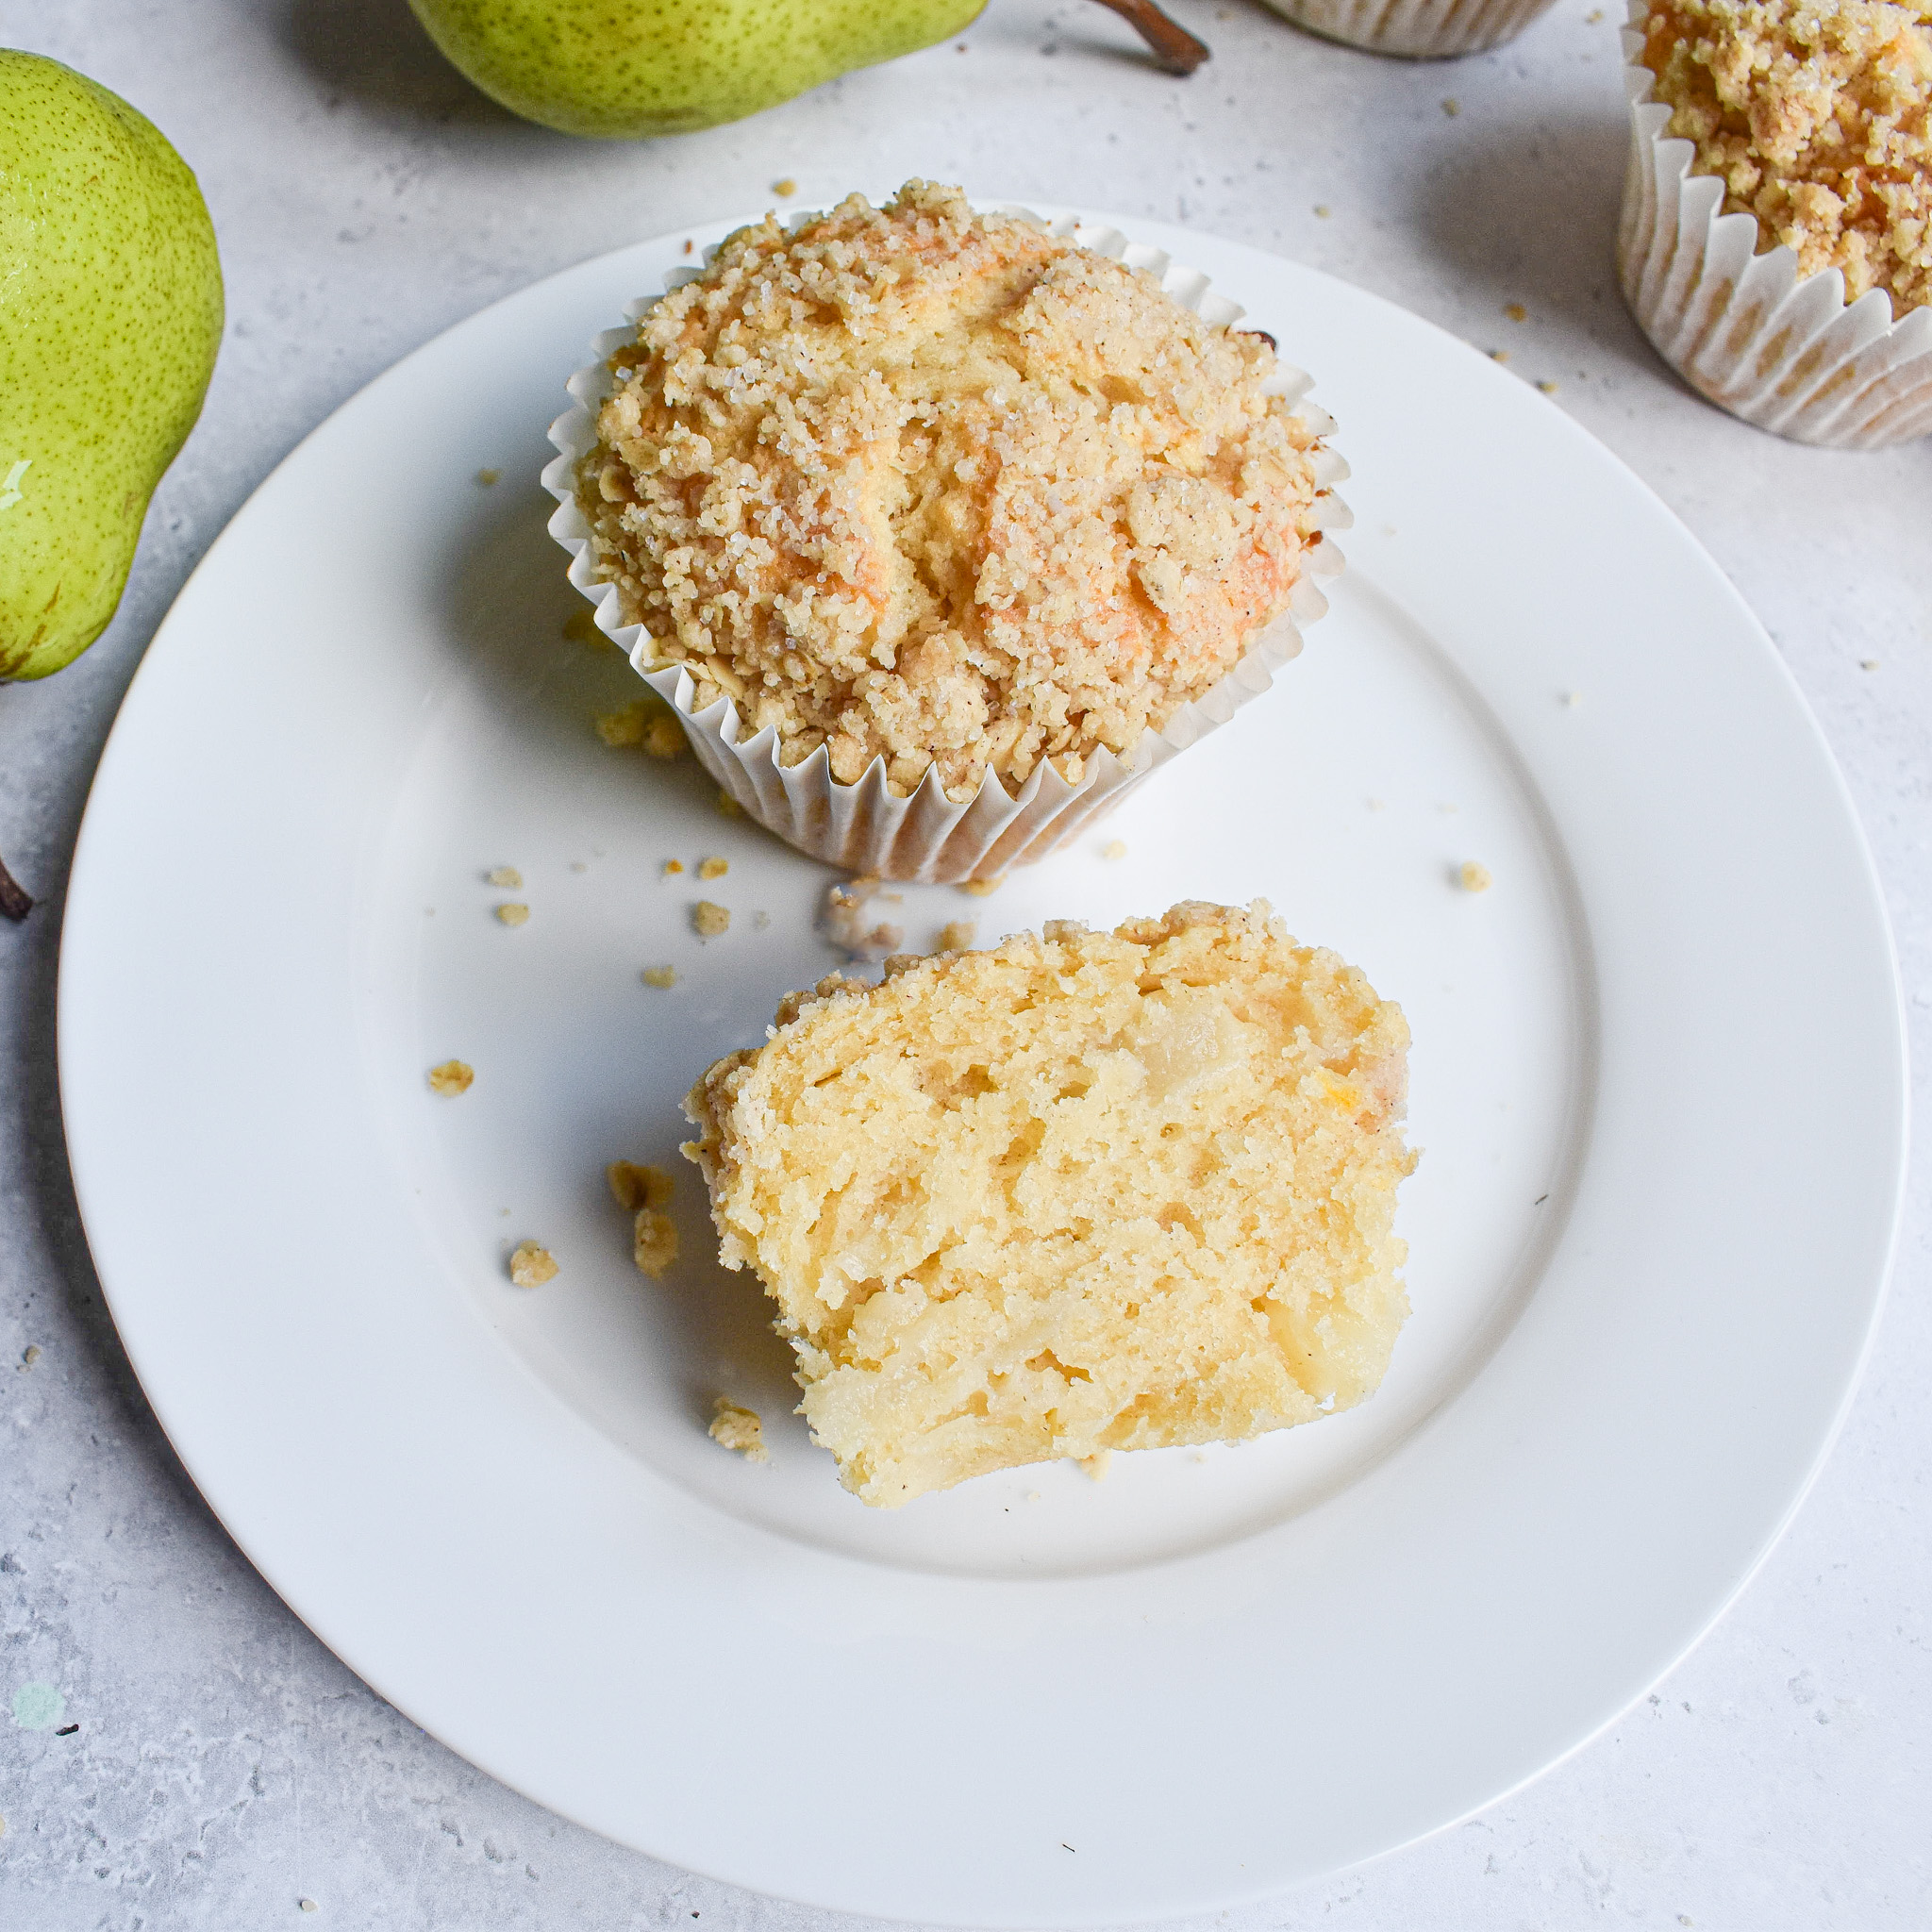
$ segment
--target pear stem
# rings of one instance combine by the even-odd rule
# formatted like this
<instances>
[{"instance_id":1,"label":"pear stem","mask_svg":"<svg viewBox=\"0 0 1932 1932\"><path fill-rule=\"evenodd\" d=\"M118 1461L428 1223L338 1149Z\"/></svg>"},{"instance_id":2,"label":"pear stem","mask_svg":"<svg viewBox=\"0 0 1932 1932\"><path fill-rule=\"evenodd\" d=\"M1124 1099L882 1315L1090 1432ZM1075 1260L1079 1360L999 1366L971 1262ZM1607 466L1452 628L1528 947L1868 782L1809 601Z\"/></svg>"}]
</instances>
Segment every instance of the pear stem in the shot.
<instances>
[{"instance_id":1,"label":"pear stem","mask_svg":"<svg viewBox=\"0 0 1932 1932\"><path fill-rule=\"evenodd\" d=\"M16 882L5 865L4 860L0 860L0 914L12 921L24 921L35 903L31 896Z\"/></svg>"},{"instance_id":2,"label":"pear stem","mask_svg":"<svg viewBox=\"0 0 1932 1932\"><path fill-rule=\"evenodd\" d=\"M1145 42L1158 65L1168 73L1187 76L1210 57L1209 47L1154 5L1154 0L1098 0L1129 23Z\"/></svg>"}]
</instances>

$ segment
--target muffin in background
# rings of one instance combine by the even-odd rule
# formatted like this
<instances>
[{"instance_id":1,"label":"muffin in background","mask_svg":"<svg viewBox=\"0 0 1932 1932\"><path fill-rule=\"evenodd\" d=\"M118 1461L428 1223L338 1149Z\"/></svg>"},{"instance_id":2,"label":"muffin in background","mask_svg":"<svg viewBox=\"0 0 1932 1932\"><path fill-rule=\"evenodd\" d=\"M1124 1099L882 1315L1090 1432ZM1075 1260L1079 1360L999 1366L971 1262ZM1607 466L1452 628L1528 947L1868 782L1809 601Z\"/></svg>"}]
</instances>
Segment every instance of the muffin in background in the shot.
<instances>
[{"instance_id":1,"label":"muffin in background","mask_svg":"<svg viewBox=\"0 0 1932 1932\"><path fill-rule=\"evenodd\" d=\"M1873 448L1932 430L1932 0L1635 0L1626 35L1633 142L1620 246L1620 277L1634 313L1662 355L1705 395L1746 420L1803 441Z\"/></svg>"},{"instance_id":2,"label":"muffin in background","mask_svg":"<svg viewBox=\"0 0 1932 1932\"><path fill-rule=\"evenodd\" d=\"M1802 275L1837 268L1852 302L1875 287L1889 293L1897 315L1932 301L1932 0L1916 8L1884 0L1664 0L1647 12L1642 62L1657 77L1652 97L1672 108L1667 132L1695 143L1693 172L1724 180L1726 211L1750 213L1759 225L1759 253L1781 244L1794 248Z\"/></svg>"},{"instance_id":3,"label":"muffin in background","mask_svg":"<svg viewBox=\"0 0 1932 1932\"><path fill-rule=\"evenodd\" d=\"M952 837L963 813L986 824L1021 795L1074 827L1110 791L1221 719L1200 709L1265 633L1324 608L1307 579L1335 567L1322 526L1343 522L1320 439L1327 419L1303 407L1269 340L1191 308L1149 274L1016 213L977 214L958 191L912 181L882 209L858 196L789 230L771 218L731 235L701 273L649 308L608 360L590 444L545 482L569 500L552 530L582 544L573 581L612 600L598 619L614 635L637 625L632 659L644 674L684 673L677 708L700 753L757 817L820 855L899 876L965 877L993 857ZM840 798L864 784L893 826L886 855L830 850L804 836L839 819ZM998 863L1024 862L1055 842L1039 812L1002 830ZM781 809L729 767L747 742L767 742ZM944 821L938 855L911 817ZM571 454L568 417L552 435Z\"/></svg>"},{"instance_id":4,"label":"muffin in background","mask_svg":"<svg viewBox=\"0 0 1932 1932\"><path fill-rule=\"evenodd\" d=\"M1452 58L1489 49L1513 38L1552 7L1555 0L1267 0L1267 4L1283 17L1317 35L1371 52L1414 58Z\"/></svg>"}]
</instances>

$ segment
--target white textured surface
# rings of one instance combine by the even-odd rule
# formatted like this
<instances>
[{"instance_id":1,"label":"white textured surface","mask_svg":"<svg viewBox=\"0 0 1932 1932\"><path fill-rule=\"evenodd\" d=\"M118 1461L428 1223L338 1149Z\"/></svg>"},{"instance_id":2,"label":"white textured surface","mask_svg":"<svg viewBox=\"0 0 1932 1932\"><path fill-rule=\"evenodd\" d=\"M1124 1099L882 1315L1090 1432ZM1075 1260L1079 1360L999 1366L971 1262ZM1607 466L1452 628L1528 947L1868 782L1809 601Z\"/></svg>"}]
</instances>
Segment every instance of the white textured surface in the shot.
<instances>
[{"instance_id":1,"label":"white textured surface","mask_svg":"<svg viewBox=\"0 0 1932 1932\"><path fill-rule=\"evenodd\" d=\"M918 172L1013 199L1080 201L1210 229L1306 259L1406 303L1539 379L1673 503L1746 592L1788 657L1848 773L1890 891L1923 1065L1932 1012L1932 443L1859 456L1788 446L1719 415L1658 367L1616 296L1612 258L1624 139L1614 19L1567 0L1514 44L1453 67L1385 63L1300 36L1257 8L1176 5L1221 58L1189 83L1149 74L1099 8L1000 0L965 43L856 77L744 125L642 148L590 147L511 122L443 69L396 0L94 0L61 10L0 0L0 41L69 58L147 110L197 169L214 211L229 281L230 330L204 424L158 493L122 616L84 660L48 684L0 688L0 848L43 907L0 933L0 1365L42 1348L31 1368L0 1367L0 1923L44 1928L336 1925L596 1931L710 1921L776 1932L825 1932L841 1922L684 1877L560 1824L468 1769L367 1692L290 1617L212 1524L150 1419L104 1315L72 1208L52 1079L52 981L62 877L93 759L158 616L225 520L292 441L398 354L499 292L621 241L761 203L774 177L796 176L802 205ZM1652 1925L1904 1929L1932 1917L1925 1843L1932 1690L1927 1627L1928 1179L1921 1159L1890 1308L1845 1438L1790 1535L1731 1616L1648 1702L1564 1767L1468 1824L1322 1887L1214 1920L1232 1928ZM33 1683L58 1687L71 1736L9 1723L5 1706Z\"/></svg>"}]
</instances>

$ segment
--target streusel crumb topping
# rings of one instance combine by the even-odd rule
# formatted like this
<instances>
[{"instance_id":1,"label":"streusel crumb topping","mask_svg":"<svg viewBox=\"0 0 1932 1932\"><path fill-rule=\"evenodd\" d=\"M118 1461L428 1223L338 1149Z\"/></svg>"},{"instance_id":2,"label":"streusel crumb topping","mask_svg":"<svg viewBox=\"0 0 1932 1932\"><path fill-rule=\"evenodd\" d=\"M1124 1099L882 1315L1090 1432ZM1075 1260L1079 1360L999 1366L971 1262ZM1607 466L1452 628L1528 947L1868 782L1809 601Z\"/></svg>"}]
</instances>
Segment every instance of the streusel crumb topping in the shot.
<instances>
[{"instance_id":1,"label":"streusel crumb topping","mask_svg":"<svg viewBox=\"0 0 1932 1932\"><path fill-rule=\"evenodd\" d=\"M625 621L643 623L659 663L683 661L696 681L698 708L729 695L753 731L775 726L788 766L825 747L834 777L850 783L881 758L892 791L908 794L935 764L950 796L971 796L989 769L1015 787L1044 758L1072 783L1102 746L1120 754L1232 669L1252 632L1282 611L1314 541L1314 433L1263 386L1277 365L1266 339L1205 324L1141 272L1087 251L1019 217L975 214L958 190L912 181L882 209L856 195L792 233L771 218L732 235L702 275L659 301L610 363L618 381L578 479L599 575L617 584Z\"/></svg>"},{"instance_id":2,"label":"streusel crumb topping","mask_svg":"<svg viewBox=\"0 0 1932 1932\"><path fill-rule=\"evenodd\" d=\"M1663 0L1649 10L1643 61L1657 76L1655 97L1673 108L1668 133L1696 143L1695 172L1724 178L1726 212L1750 212L1759 223L1759 252L1790 244L1807 275L1835 267L1843 274L1848 301L1877 288L1889 293L1896 315L1932 301L1932 0Z\"/></svg>"}]
</instances>

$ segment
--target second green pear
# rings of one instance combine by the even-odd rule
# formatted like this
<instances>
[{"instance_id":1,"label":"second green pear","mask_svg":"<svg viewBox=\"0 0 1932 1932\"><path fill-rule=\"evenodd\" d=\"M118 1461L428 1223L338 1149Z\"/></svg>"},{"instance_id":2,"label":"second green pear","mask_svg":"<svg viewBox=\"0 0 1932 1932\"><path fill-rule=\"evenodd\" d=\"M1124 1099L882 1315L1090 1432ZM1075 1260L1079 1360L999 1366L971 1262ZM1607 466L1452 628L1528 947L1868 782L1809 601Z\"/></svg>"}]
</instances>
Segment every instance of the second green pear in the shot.
<instances>
[{"instance_id":1,"label":"second green pear","mask_svg":"<svg viewBox=\"0 0 1932 1932\"><path fill-rule=\"evenodd\" d=\"M476 86L519 115L566 133L591 137L635 138L686 132L741 119L849 72L932 45L967 26L981 12L987 0L410 0L410 5L442 53Z\"/></svg>"}]
</instances>

